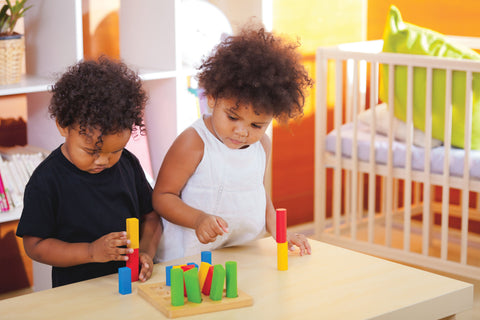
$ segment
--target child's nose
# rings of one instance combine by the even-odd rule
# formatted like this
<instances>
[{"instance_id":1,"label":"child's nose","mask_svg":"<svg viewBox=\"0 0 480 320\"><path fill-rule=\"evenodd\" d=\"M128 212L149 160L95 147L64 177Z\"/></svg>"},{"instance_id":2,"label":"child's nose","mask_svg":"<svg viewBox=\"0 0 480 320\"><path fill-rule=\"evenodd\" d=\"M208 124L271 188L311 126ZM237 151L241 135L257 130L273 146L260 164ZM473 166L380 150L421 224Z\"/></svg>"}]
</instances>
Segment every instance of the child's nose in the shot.
<instances>
[{"instance_id":1,"label":"child's nose","mask_svg":"<svg viewBox=\"0 0 480 320\"><path fill-rule=\"evenodd\" d=\"M240 136L243 137L247 137L248 135L248 129L246 127L242 126L237 126L235 129L235 133Z\"/></svg>"},{"instance_id":2,"label":"child's nose","mask_svg":"<svg viewBox=\"0 0 480 320\"><path fill-rule=\"evenodd\" d=\"M95 160L95 163L98 165L105 165L109 163L109 155L107 154L103 154L101 152Z\"/></svg>"}]
</instances>

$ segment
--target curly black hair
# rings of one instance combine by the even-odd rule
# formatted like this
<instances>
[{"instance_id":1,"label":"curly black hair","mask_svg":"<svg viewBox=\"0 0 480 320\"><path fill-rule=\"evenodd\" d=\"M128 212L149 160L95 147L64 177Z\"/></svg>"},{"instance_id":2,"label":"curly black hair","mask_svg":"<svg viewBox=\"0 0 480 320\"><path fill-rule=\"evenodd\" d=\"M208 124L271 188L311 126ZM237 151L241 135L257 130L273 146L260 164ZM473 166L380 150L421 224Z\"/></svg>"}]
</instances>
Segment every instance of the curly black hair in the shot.
<instances>
[{"instance_id":1,"label":"curly black hair","mask_svg":"<svg viewBox=\"0 0 480 320\"><path fill-rule=\"evenodd\" d=\"M275 119L285 122L290 118L294 118L303 115L303 108L305 101L305 89L312 86L313 82L305 68L301 63L301 56L297 49L300 45L298 40L294 42L267 32L262 28L247 26L237 35L228 37L215 47L212 55L202 60L197 77L199 84L204 90L204 94L216 98L233 98L237 100L237 104L251 104L256 112L271 113Z\"/></svg>"},{"instance_id":2,"label":"curly black hair","mask_svg":"<svg viewBox=\"0 0 480 320\"><path fill-rule=\"evenodd\" d=\"M52 97L48 108L51 118L55 119L61 127L65 128L69 126L78 125L81 134L87 134L90 129L98 129L101 133L99 142L101 145L101 136L108 134L113 134L129 128L134 133L144 134L145 128L143 121L144 108L148 98L146 93L142 86L142 82L138 74L121 61L114 60L102 55L98 60L87 60L79 62L69 68L52 87Z\"/></svg>"}]
</instances>

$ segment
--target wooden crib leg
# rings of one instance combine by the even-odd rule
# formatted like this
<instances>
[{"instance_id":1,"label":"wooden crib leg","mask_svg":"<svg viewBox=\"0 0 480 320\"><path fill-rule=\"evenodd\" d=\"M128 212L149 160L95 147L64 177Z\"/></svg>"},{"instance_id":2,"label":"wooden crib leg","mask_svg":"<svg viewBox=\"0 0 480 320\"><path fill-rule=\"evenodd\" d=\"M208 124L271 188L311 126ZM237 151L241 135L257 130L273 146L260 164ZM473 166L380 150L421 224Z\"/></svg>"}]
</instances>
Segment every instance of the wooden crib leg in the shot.
<instances>
[{"instance_id":1,"label":"wooden crib leg","mask_svg":"<svg viewBox=\"0 0 480 320\"><path fill-rule=\"evenodd\" d=\"M421 207L422 211L421 210L422 216L422 253L425 257L429 255L429 249L431 244L432 238L431 239L432 231L432 219L431 221L432 213L432 197L433 189L430 183L428 181L423 183L423 203Z\"/></svg>"},{"instance_id":2,"label":"wooden crib leg","mask_svg":"<svg viewBox=\"0 0 480 320\"><path fill-rule=\"evenodd\" d=\"M382 176L380 184L381 184L381 189L380 204L380 214L381 216L385 216L386 212L386 208L387 204L385 200L386 198L386 177L384 176Z\"/></svg>"},{"instance_id":3,"label":"wooden crib leg","mask_svg":"<svg viewBox=\"0 0 480 320\"><path fill-rule=\"evenodd\" d=\"M398 196L399 188L399 180L397 179L393 179L393 199L392 203L388 204L392 209L392 213L391 215L387 215L385 221L385 244L388 248L392 246L392 230L393 218L398 212L398 205L399 194Z\"/></svg>"},{"instance_id":4,"label":"wooden crib leg","mask_svg":"<svg viewBox=\"0 0 480 320\"><path fill-rule=\"evenodd\" d=\"M351 200L352 186L352 182L351 171L347 170L345 170L344 175L344 184L343 188L344 196L344 216L345 226L348 227L351 223L351 217L352 211Z\"/></svg>"},{"instance_id":5,"label":"wooden crib leg","mask_svg":"<svg viewBox=\"0 0 480 320\"><path fill-rule=\"evenodd\" d=\"M429 199L424 199L424 201L428 201L428 202L430 206L428 221L423 222L429 224L428 231L428 244L429 244L428 248L430 248L433 244L433 237L434 217L435 213L432 209L432 204L435 200L435 187L431 185L430 188L430 195ZM428 251L426 254L428 255Z\"/></svg>"},{"instance_id":6,"label":"wooden crib leg","mask_svg":"<svg viewBox=\"0 0 480 320\"><path fill-rule=\"evenodd\" d=\"M360 218L363 218L365 214L364 211L364 173L359 173L359 177L358 184L359 184L358 189L359 190L358 195L358 206L360 214Z\"/></svg>"}]
</instances>

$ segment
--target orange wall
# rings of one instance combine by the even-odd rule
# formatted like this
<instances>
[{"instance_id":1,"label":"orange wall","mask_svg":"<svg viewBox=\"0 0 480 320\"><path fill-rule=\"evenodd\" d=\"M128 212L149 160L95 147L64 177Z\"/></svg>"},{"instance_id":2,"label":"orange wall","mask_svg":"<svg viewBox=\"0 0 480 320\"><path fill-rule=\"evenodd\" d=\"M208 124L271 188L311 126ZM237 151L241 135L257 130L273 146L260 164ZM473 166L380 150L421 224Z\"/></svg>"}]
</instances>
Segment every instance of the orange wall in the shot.
<instances>
[{"instance_id":1,"label":"orange wall","mask_svg":"<svg viewBox=\"0 0 480 320\"><path fill-rule=\"evenodd\" d=\"M385 22L386 15L389 7L393 3L400 11L404 21L423 27L431 29L444 34L470 36L480 37L479 19L480 13L480 1L476 0L463 0L459 1L445 0L398 0L394 1L380 0L368 0L368 6L367 39L381 39Z\"/></svg>"}]
</instances>

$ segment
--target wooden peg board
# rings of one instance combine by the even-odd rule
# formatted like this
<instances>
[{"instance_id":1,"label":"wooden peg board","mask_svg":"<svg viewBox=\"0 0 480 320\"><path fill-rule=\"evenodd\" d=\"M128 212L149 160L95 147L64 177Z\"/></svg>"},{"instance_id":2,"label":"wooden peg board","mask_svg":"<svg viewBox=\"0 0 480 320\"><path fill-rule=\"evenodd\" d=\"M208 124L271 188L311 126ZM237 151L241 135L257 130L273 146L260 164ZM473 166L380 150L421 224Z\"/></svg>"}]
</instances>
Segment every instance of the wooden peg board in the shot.
<instances>
[{"instance_id":1,"label":"wooden peg board","mask_svg":"<svg viewBox=\"0 0 480 320\"><path fill-rule=\"evenodd\" d=\"M188 302L186 296L184 306L171 306L170 286L166 286L165 282L159 282L161 283L146 284L138 286L138 294L169 318L175 318L184 316L188 316L225 310L250 306L253 305L253 298L240 290L238 290L238 298L227 298L225 295L225 289L222 300L218 301L214 301L202 293L202 302L198 303Z\"/></svg>"}]
</instances>

